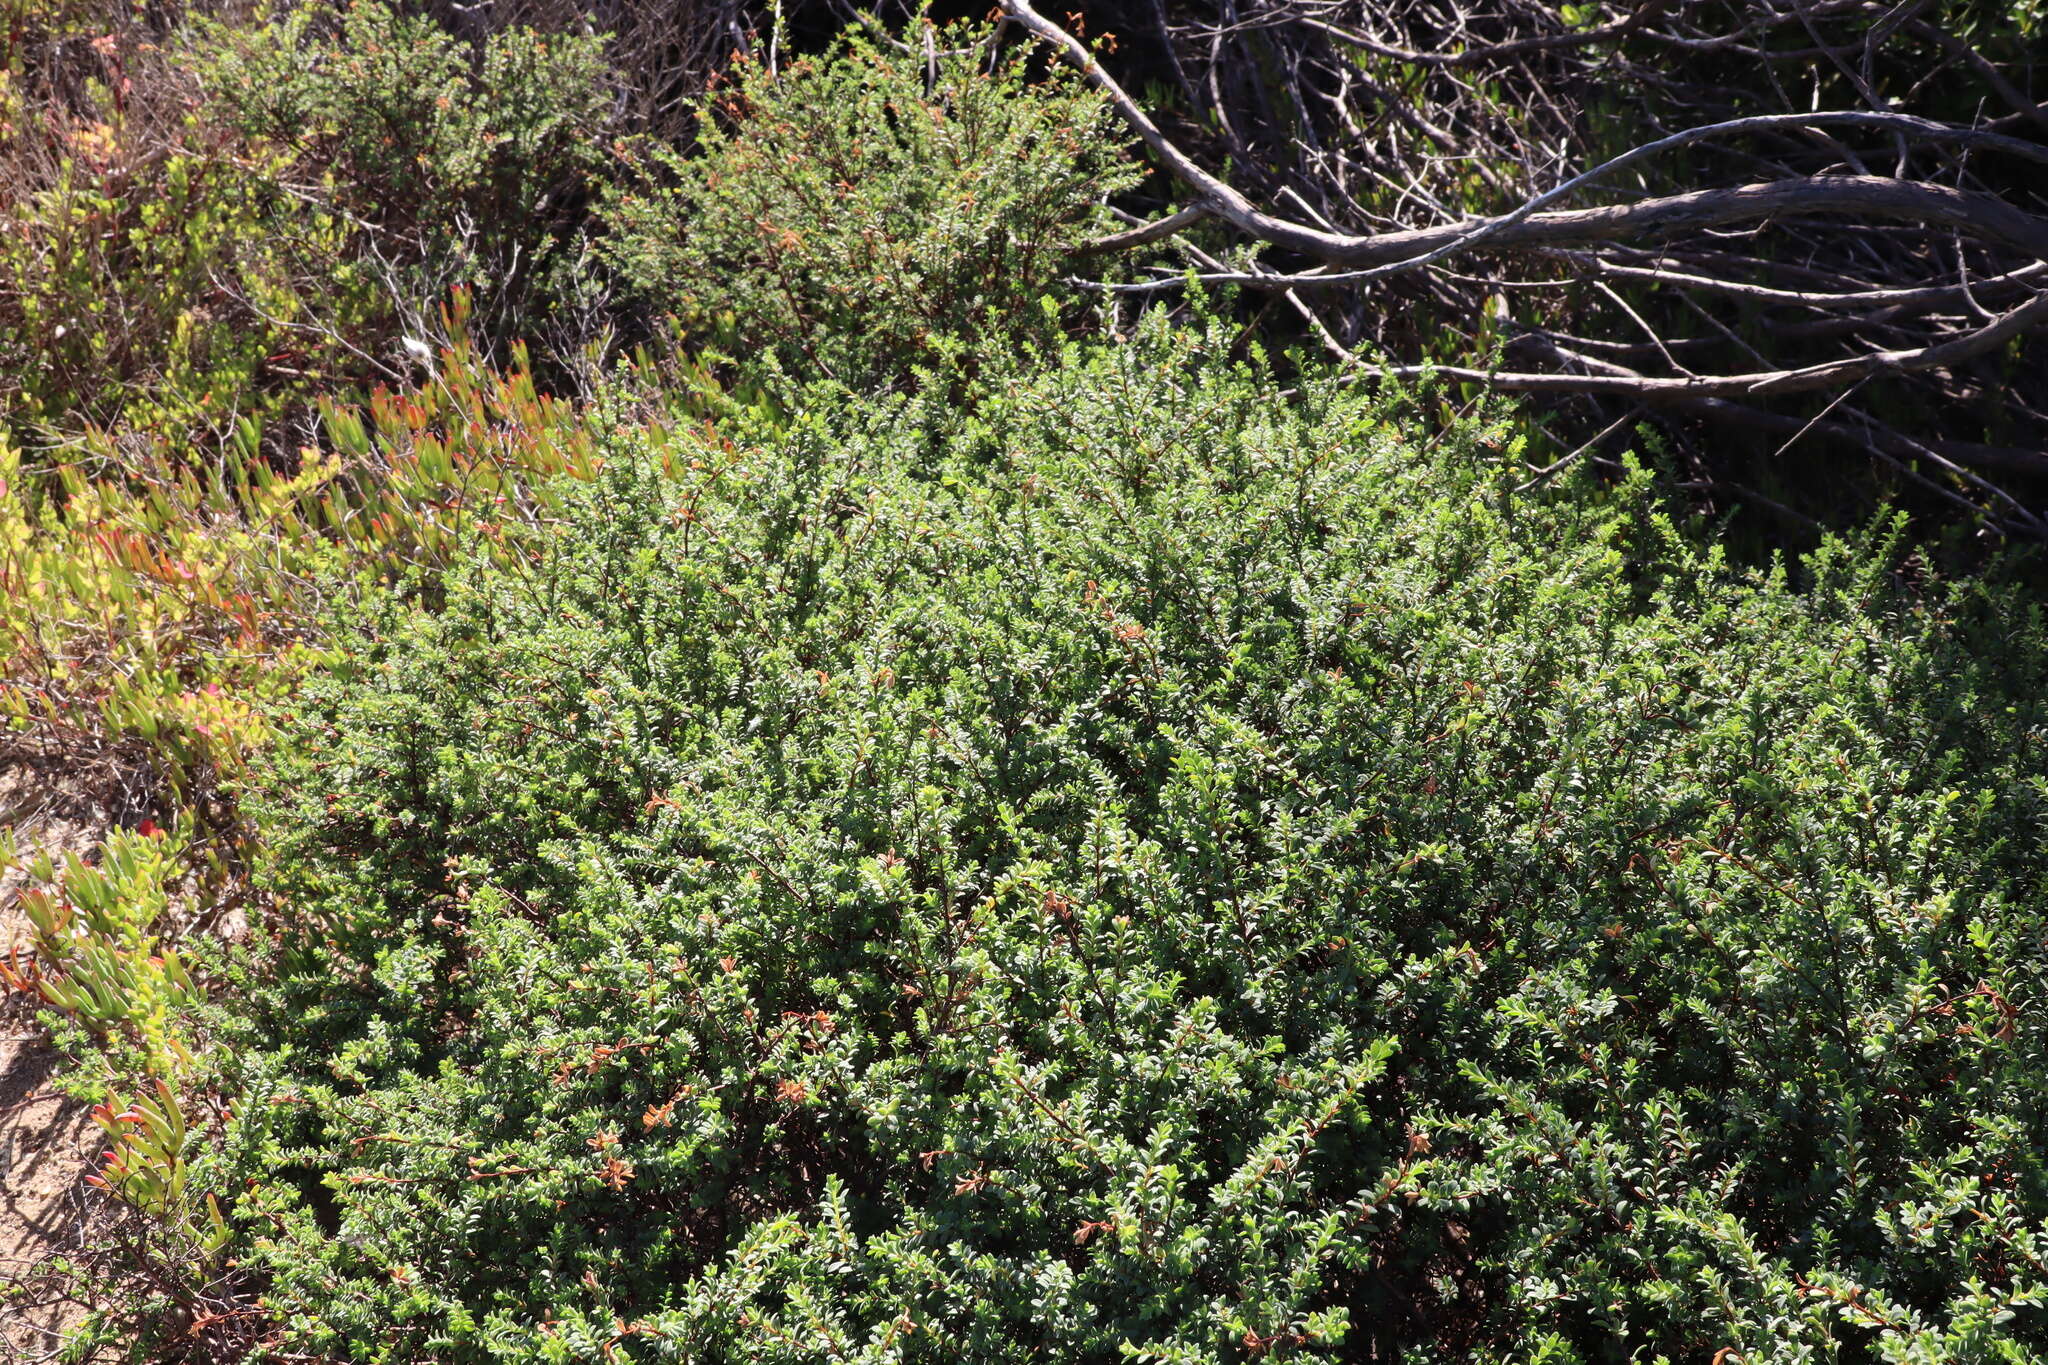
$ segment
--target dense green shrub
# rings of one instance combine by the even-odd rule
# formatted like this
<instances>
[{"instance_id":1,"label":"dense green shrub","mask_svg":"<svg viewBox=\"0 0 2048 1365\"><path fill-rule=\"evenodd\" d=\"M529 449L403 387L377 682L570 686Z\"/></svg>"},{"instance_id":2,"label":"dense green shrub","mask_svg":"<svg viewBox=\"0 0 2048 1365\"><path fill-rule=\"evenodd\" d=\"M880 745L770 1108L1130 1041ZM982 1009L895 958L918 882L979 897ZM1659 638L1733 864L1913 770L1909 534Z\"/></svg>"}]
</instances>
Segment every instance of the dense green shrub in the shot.
<instances>
[{"instance_id":1,"label":"dense green shrub","mask_svg":"<svg viewBox=\"0 0 2048 1365\"><path fill-rule=\"evenodd\" d=\"M1020 53L997 51L985 30L958 26L928 30L922 43L886 45L855 31L827 54L773 69L761 62L738 60L726 92L707 107L695 156L655 150L641 180L614 196L608 253L633 287L656 308L674 311L694 336L746 359L768 349L793 373L857 384L900 380L911 366L971 362L1045 330L1039 297L1060 277L1070 252L1099 226L1099 201L1136 181L1105 102L1068 73L1035 71Z\"/></svg>"},{"instance_id":2,"label":"dense green shrub","mask_svg":"<svg viewBox=\"0 0 2048 1365\"><path fill-rule=\"evenodd\" d=\"M1309 381L1288 402L1214 338L1153 328L1137 346L1079 352L1000 383L973 417L924 401L819 404L787 431L609 429L609 466L520 570L469 569L436 611L391 600L362 618L354 668L307 694L268 782L265 824L282 851L255 1006L235 1040L248 1092L214 1177L249 1236L241 1262L295 1346L353 1360L467 1360L2040 1359L2045 1238L2043 633L2033 607L1931 583L1886 543L1829 546L1794 575L1738 576L1659 517L1640 482L1518 499L1484 428L1417 448L1395 430L1398 402Z\"/></svg>"}]
</instances>

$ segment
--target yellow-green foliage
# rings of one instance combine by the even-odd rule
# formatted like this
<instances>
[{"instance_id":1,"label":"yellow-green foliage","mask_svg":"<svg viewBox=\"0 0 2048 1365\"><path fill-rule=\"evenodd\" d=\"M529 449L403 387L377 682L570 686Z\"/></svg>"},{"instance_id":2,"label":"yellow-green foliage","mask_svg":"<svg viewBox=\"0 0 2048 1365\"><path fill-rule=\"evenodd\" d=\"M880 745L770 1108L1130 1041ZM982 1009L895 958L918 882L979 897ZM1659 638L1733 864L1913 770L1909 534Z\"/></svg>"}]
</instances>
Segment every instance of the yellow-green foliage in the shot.
<instances>
[{"instance_id":1,"label":"yellow-green foliage","mask_svg":"<svg viewBox=\"0 0 2048 1365\"><path fill-rule=\"evenodd\" d=\"M122 479L92 478L80 464L66 464L42 479L25 472L20 452L0 441L0 710L8 726L60 742L133 736L150 744L174 785L203 768L235 771L262 729L250 705L284 684L304 642L292 602L295 587L333 558L326 544L306 534L300 501L334 477L334 461L313 461L292 478L271 478L259 460L229 465L233 480L161 465Z\"/></svg>"},{"instance_id":2,"label":"yellow-green foliage","mask_svg":"<svg viewBox=\"0 0 2048 1365\"><path fill-rule=\"evenodd\" d=\"M523 366L503 375L490 370L464 345L444 353L437 382L410 394L377 393L363 410L330 404L323 412L333 451L307 452L297 473L276 475L258 452L257 428L244 419L212 474L155 461L107 478L82 459L39 474L25 468L21 453L0 439L0 720L16 732L33 731L55 741L136 738L146 743L174 785L199 772L236 771L263 730L256 708L290 686L299 669L317 658L305 613L317 580L398 571L443 557L472 526L498 536L508 524L545 517L551 496L535 484L560 473L586 475L598 466L588 429L565 421L573 409L538 393Z\"/></svg>"},{"instance_id":3,"label":"yellow-green foliage","mask_svg":"<svg viewBox=\"0 0 2048 1365\"><path fill-rule=\"evenodd\" d=\"M92 1182L211 1248L220 1245L226 1229L211 1199L203 1222L184 1194L191 1167L184 1148L190 1124L176 1088L196 1067L184 1021L203 996L182 953L168 941L173 896L187 879L192 829L188 819L178 830L113 831L95 852L92 862L70 853L59 866L46 852L19 863L35 885L21 894L21 905L32 929L32 954L13 949L0 967L0 981L65 1011L102 1038L110 1072L122 1069L115 1058L130 1059L155 1096L124 1104L118 1094L92 1111L111 1143Z\"/></svg>"},{"instance_id":4,"label":"yellow-green foliage","mask_svg":"<svg viewBox=\"0 0 2048 1365\"><path fill-rule=\"evenodd\" d=\"M100 1172L87 1180L186 1234L202 1251L210 1255L224 1248L231 1235L215 1197L206 1195L204 1215L199 1214L197 1201L186 1196L191 1165L184 1152L191 1129L172 1087L160 1079L153 1083L154 1098L138 1096L123 1107L113 1100L94 1107L91 1117L111 1141Z\"/></svg>"},{"instance_id":5,"label":"yellow-green foliage","mask_svg":"<svg viewBox=\"0 0 2048 1365\"><path fill-rule=\"evenodd\" d=\"M188 1048L177 1035L175 1012L199 1002L199 991L177 949L160 941L174 885L181 880L188 835L152 830L146 833L116 829L101 845L92 864L70 853L59 868L46 853L31 860L26 869L39 885L22 893L21 904L32 927L36 961L23 965L18 954L0 970L10 984L33 991L102 1034L121 1034L142 1045L150 1072L167 1076L191 1060Z\"/></svg>"},{"instance_id":6,"label":"yellow-green foliage","mask_svg":"<svg viewBox=\"0 0 2048 1365\"><path fill-rule=\"evenodd\" d=\"M499 541L509 526L546 519L560 500L545 484L558 474L587 478L602 465L589 427L579 421L576 405L542 394L535 385L524 346L515 346L509 372L490 369L463 339L441 356L435 381L405 394L379 391L363 409L331 404L322 408L328 442L352 474L336 480L319 496L320 520L356 565L389 570L441 562L471 531ZM460 338L466 316L466 296L460 294L445 322Z\"/></svg>"}]
</instances>

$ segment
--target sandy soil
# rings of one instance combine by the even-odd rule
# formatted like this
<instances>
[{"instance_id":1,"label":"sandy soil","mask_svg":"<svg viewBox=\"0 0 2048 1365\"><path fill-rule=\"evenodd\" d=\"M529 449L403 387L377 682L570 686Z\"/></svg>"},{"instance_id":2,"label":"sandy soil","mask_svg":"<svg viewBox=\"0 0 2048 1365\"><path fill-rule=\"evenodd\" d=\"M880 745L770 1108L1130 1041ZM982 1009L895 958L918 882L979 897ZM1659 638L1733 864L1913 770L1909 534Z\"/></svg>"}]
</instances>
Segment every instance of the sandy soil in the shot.
<instances>
[{"instance_id":1,"label":"sandy soil","mask_svg":"<svg viewBox=\"0 0 2048 1365\"><path fill-rule=\"evenodd\" d=\"M48 1263L78 1245L90 1207L83 1180L102 1145L84 1105L57 1095L50 1086L58 1057L33 1022L33 1004L9 993L0 1004L0 1360L33 1361L49 1357L63 1331L78 1320L84 1308L67 1295L63 1279ZM89 802L66 794L59 783L30 767L0 767L0 826L11 827L17 844L80 852L92 846L106 828L106 813ZM17 905L20 874L0 871L0 952L27 940L28 926Z\"/></svg>"}]
</instances>

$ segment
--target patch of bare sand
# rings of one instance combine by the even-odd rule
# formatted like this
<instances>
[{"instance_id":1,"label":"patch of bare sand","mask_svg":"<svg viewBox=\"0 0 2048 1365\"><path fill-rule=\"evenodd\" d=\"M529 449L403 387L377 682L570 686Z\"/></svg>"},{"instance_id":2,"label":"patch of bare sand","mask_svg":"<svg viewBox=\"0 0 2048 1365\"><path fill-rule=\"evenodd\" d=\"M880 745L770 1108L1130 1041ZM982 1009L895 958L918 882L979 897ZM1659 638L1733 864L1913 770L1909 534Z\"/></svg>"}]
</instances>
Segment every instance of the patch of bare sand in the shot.
<instances>
[{"instance_id":1,"label":"patch of bare sand","mask_svg":"<svg viewBox=\"0 0 2048 1365\"><path fill-rule=\"evenodd\" d=\"M59 1057L33 1021L34 1004L9 991L0 1005L0 1348L0 1358L23 1362L47 1359L85 1311L52 1261L78 1249L92 1208L85 1178L102 1143L84 1105L56 1094L51 1086ZM104 834L110 820L102 806L66 790L60 776L24 762L0 767L0 825L11 829L17 847L84 852ZM17 903L22 874L0 869L0 954L28 940L29 926Z\"/></svg>"}]
</instances>

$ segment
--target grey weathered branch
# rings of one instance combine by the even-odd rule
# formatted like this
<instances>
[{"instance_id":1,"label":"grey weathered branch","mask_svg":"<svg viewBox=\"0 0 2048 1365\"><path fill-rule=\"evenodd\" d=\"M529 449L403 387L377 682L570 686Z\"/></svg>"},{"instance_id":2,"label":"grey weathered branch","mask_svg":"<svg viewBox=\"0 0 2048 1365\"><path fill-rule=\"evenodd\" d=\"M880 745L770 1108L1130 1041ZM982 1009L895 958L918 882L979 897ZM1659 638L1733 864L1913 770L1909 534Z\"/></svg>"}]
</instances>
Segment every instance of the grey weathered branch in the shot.
<instances>
[{"instance_id":1,"label":"grey weathered branch","mask_svg":"<svg viewBox=\"0 0 2048 1365\"><path fill-rule=\"evenodd\" d=\"M1877 308L1919 308L1952 305L1970 296L1981 298L2009 294L2048 274L2048 261L2036 261L2011 272L1982 279L1970 285L1942 285L1847 291L1788 290L1665 268L1627 265L1576 252L1562 251L1558 254L1604 275L1684 288L1695 288L1768 303L1779 303L1820 310L1855 310Z\"/></svg>"},{"instance_id":2,"label":"grey weathered branch","mask_svg":"<svg viewBox=\"0 0 2048 1365\"><path fill-rule=\"evenodd\" d=\"M1075 254L1107 254L1165 240L1210 216L1208 209L1196 204L1161 219L1138 225L1126 231L1095 239L1082 245Z\"/></svg>"},{"instance_id":3,"label":"grey weathered branch","mask_svg":"<svg viewBox=\"0 0 2048 1365\"><path fill-rule=\"evenodd\" d=\"M1823 389L1885 373L1904 373L1947 366L1994 349L2033 326L2048 322L2048 292L2043 292L1980 328L1924 347L1879 352L1806 367L1721 376L1666 377L1630 374L1526 373L1444 365L1366 366L1373 373L1404 379L1432 374L1484 383L1492 387L1529 392L1597 392L1621 394L1653 401L1715 397L1756 397Z\"/></svg>"}]
</instances>

